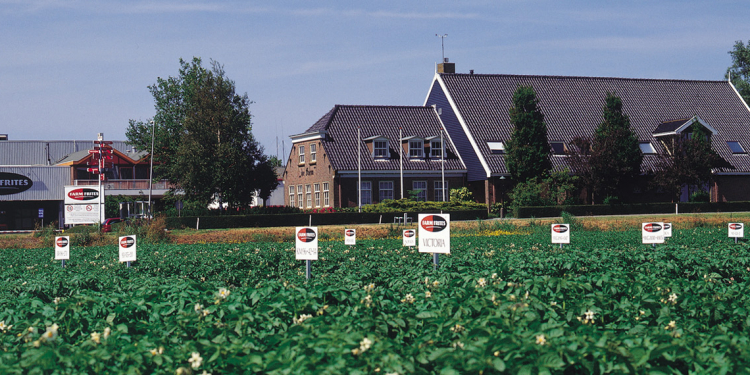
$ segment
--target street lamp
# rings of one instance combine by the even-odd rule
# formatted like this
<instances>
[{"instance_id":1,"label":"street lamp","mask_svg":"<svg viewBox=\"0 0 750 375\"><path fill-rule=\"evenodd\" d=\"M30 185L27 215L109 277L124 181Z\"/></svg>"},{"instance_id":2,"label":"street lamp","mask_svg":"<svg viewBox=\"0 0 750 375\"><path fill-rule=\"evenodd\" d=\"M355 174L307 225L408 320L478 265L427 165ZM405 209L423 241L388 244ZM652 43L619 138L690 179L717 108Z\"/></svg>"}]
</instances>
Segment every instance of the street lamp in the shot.
<instances>
[{"instance_id":1,"label":"street lamp","mask_svg":"<svg viewBox=\"0 0 750 375\"><path fill-rule=\"evenodd\" d=\"M153 171L153 162L154 144L155 122L154 120L151 120L152 129L151 150L150 157L149 192L149 218L151 219L153 218L152 201L152 193Z\"/></svg>"}]
</instances>

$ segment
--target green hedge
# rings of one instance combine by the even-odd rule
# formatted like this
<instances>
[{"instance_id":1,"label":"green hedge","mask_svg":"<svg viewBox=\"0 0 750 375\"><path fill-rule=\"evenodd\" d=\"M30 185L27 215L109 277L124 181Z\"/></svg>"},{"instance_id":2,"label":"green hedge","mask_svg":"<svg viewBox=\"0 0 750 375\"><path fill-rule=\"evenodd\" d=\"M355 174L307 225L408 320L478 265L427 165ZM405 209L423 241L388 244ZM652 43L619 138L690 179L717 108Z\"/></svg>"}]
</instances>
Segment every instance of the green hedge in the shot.
<instances>
[{"instance_id":1,"label":"green hedge","mask_svg":"<svg viewBox=\"0 0 750 375\"><path fill-rule=\"evenodd\" d=\"M241 228L250 227L308 226L312 217L312 226L328 225L371 224L380 222L385 223L394 223L394 217L403 217L404 212L396 213L347 213L300 214L221 216L214 216L200 217L199 229ZM487 219L487 210L472 210L470 211L443 211L452 215L450 220L466 220ZM199 217L170 217L166 219L168 229L195 228ZM419 213L437 213L441 211L409 212L408 216L415 221Z\"/></svg>"},{"instance_id":2,"label":"green hedge","mask_svg":"<svg viewBox=\"0 0 750 375\"><path fill-rule=\"evenodd\" d=\"M675 203L646 203L644 204L595 205L566 205L560 206L520 207L514 210L513 216L518 218L543 217L557 217L561 216L561 212L565 211L577 216L629 215L646 214L671 214L675 213ZM704 202L684 202L678 203L679 213L735 212L750 211L750 202L744 201L740 202L716 202L712 203Z\"/></svg>"}]
</instances>

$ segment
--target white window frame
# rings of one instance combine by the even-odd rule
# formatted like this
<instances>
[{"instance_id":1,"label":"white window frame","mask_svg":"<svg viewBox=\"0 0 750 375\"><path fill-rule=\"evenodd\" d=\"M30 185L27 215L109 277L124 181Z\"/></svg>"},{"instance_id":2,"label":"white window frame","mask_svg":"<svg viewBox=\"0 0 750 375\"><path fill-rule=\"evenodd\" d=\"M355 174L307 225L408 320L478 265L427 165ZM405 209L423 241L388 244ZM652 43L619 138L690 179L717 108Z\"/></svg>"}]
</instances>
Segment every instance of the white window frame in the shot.
<instances>
[{"instance_id":1,"label":"white window frame","mask_svg":"<svg viewBox=\"0 0 750 375\"><path fill-rule=\"evenodd\" d=\"M412 190L416 190L420 190L420 193L418 193L417 198L418 201L426 201L427 199L427 190L428 188L427 181L412 181ZM423 185L423 189L418 189L416 185Z\"/></svg>"},{"instance_id":2,"label":"white window frame","mask_svg":"<svg viewBox=\"0 0 750 375\"><path fill-rule=\"evenodd\" d=\"M304 208L304 204L303 195L304 191L303 190L303 185L299 184L297 190L298 201L299 207L300 209Z\"/></svg>"},{"instance_id":3,"label":"white window frame","mask_svg":"<svg viewBox=\"0 0 750 375\"><path fill-rule=\"evenodd\" d=\"M504 142L500 141L489 141L488 140L487 145L490 150L490 153L495 154L505 154L506 151Z\"/></svg>"},{"instance_id":4,"label":"white window frame","mask_svg":"<svg viewBox=\"0 0 750 375\"><path fill-rule=\"evenodd\" d=\"M419 138L413 138L408 140L408 152L409 158L424 158L424 140Z\"/></svg>"},{"instance_id":5,"label":"white window frame","mask_svg":"<svg viewBox=\"0 0 750 375\"><path fill-rule=\"evenodd\" d=\"M435 201L441 202L443 201L442 196L443 198L442 180L437 180L435 181L434 182L434 191ZM449 200L449 181L445 179L445 190L447 201Z\"/></svg>"},{"instance_id":6,"label":"white window frame","mask_svg":"<svg viewBox=\"0 0 750 375\"><path fill-rule=\"evenodd\" d=\"M430 141L430 157L433 158L442 158L444 153L444 148L440 139L434 139Z\"/></svg>"},{"instance_id":7,"label":"white window frame","mask_svg":"<svg viewBox=\"0 0 750 375\"><path fill-rule=\"evenodd\" d=\"M305 149L304 145L300 145L299 147L298 145L299 164L304 164L305 162Z\"/></svg>"},{"instance_id":8,"label":"white window frame","mask_svg":"<svg viewBox=\"0 0 750 375\"><path fill-rule=\"evenodd\" d=\"M311 155L310 159L310 163L312 163L316 162L317 145L315 143L311 143L310 146L310 151Z\"/></svg>"},{"instance_id":9,"label":"white window frame","mask_svg":"<svg viewBox=\"0 0 750 375\"><path fill-rule=\"evenodd\" d=\"M311 186L310 184L306 184L305 186L306 204L306 208L312 208L312 195Z\"/></svg>"},{"instance_id":10,"label":"white window frame","mask_svg":"<svg viewBox=\"0 0 750 375\"><path fill-rule=\"evenodd\" d=\"M315 183L314 186L314 191L315 207L321 207L320 192L320 183Z\"/></svg>"},{"instance_id":11,"label":"white window frame","mask_svg":"<svg viewBox=\"0 0 750 375\"><path fill-rule=\"evenodd\" d=\"M368 204L372 204L372 186L371 181L362 181L360 186L360 190L361 204L363 205Z\"/></svg>"},{"instance_id":12,"label":"white window frame","mask_svg":"<svg viewBox=\"0 0 750 375\"><path fill-rule=\"evenodd\" d=\"M330 207L329 184L328 182L324 182L323 185L323 200L324 207Z\"/></svg>"},{"instance_id":13,"label":"white window frame","mask_svg":"<svg viewBox=\"0 0 750 375\"><path fill-rule=\"evenodd\" d=\"M389 150L388 139L384 138L378 138L373 140L373 158L380 159L384 159L389 158ZM385 147L378 147L378 143L383 143Z\"/></svg>"},{"instance_id":14,"label":"white window frame","mask_svg":"<svg viewBox=\"0 0 750 375\"><path fill-rule=\"evenodd\" d=\"M381 202L386 199L394 199L394 182L392 181L380 181L379 184L379 201ZM383 193L389 191L390 191L390 197L384 197Z\"/></svg>"},{"instance_id":15,"label":"white window frame","mask_svg":"<svg viewBox=\"0 0 750 375\"><path fill-rule=\"evenodd\" d=\"M726 141L727 145L732 153L733 154L746 154L747 152L739 141ZM737 152L735 152L730 144L730 143L735 144L738 146L741 151Z\"/></svg>"},{"instance_id":16,"label":"white window frame","mask_svg":"<svg viewBox=\"0 0 750 375\"><path fill-rule=\"evenodd\" d=\"M655 154L657 153L654 147L651 143L652 142L639 142L639 147L643 155L644 154Z\"/></svg>"},{"instance_id":17,"label":"white window frame","mask_svg":"<svg viewBox=\"0 0 750 375\"><path fill-rule=\"evenodd\" d=\"M289 206L292 207L296 207L296 188L294 185L290 185L292 186L289 186Z\"/></svg>"}]
</instances>

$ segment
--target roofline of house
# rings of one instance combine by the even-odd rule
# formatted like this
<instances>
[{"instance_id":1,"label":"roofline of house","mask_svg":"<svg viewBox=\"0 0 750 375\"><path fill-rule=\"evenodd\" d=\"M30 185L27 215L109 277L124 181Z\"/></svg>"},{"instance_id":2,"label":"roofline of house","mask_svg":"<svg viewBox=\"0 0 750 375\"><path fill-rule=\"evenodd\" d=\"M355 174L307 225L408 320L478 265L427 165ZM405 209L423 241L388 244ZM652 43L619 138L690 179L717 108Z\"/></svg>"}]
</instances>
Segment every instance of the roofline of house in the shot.
<instances>
[{"instance_id":1,"label":"roofline of house","mask_svg":"<svg viewBox=\"0 0 750 375\"><path fill-rule=\"evenodd\" d=\"M733 90L740 100L744 105L746 109L750 112L750 107L744 100L733 84L732 84L730 80L728 78L727 82L729 85Z\"/></svg>"},{"instance_id":2,"label":"roofline of house","mask_svg":"<svg viewBox=\"0 0 750 375\"><path fill-rule=\"evenodd\" d=\"M325 137L328 131L323 130L319 130L321 131L317 131L311 132L298 134L294 135L290 135L290 137L294 143L299 142L309 141L310 140L321 139Z\"/></svg>"},{"instance_id":3,"label":"roofline of house","mask_svg":"<svg viewBox=\"0 0 750 375\"><path fill-rule=\"evenodd\" d=\"M363 170L361 172L363 176L384 177L400 177L400 173L395 170L376 171L372 170ZM422 177L427 177L430 175L437 177L441 176L441 170L415 171L411 171L404 171L404 176L412 176L414 175ZM467 170L458 170L453 169L445 171L445 177L463 177ZM357 177L359 172L356 170L342 170L336 172L339 177Z\"/></svg>"},{"instance_id":4,"label":"roofline of house","mask_svg":"<svg viewBox=\"0 0 750 375\"><path fill-rule=\"evenodd\" d=\"M433 87L435 82L438 82L449 103L453 110L453 112L458 120L472 147L486 173L488 179L492 173L483 155L479 149L475 140L472 132L470 132L464 119L461 113L458 109L450 93L442 79L442 75L436 72L433 81ZM425 106L429 97L429 93L428 92L428 98L425 99ZM433 90L431 86L430 91Z\"/></svg>"}]
</instances>

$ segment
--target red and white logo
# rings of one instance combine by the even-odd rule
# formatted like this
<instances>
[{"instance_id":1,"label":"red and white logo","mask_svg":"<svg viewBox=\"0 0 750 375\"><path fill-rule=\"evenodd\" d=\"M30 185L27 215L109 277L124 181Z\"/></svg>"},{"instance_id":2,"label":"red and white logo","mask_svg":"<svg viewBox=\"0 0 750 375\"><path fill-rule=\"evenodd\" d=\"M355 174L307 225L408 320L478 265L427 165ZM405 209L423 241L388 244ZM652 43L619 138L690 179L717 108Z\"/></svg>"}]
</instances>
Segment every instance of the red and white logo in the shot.
<instances>
[{"instance_id":1,"label":"red and white logo","mask_svg":"<svg viewBox=\"0 0 750 375\"><path fill-rule=\"evenodd\" d=\"M420 224L422 228L429 232L439 232L443 230L447 227L448 223L442 216L436 215L430 215L425 217L421 220Z\"/></svg>"},{"instance_id":2,"label":"red and white logo","mask_svg":"<svg viewBox=\"0 0 750 375\"><path fill-rule=\"evenodd\" d=\"M68 239L64 237L60 237L56 239L56 243L57 247L67 247L69 242Z\"/></svg>"},{"instance_id":3,"label":"red and white logo","mask_svg":"<svg viewBox=\"0 0 750 375\"><path fill-rule=\"evenodd\" d=\"M68 196L70 199L84 201L97 199L99 196L99 191L95 189L85 188L78 188L80 189L75 189L68 192Z\"/></svg>"},{"instance_id":4,"label":"red and white logo","mask_svg":"<svg viewBox=\"0 0 750 375\"><path fill-rule=\"evenodd\" d=\"M743 225L740 223L732 223L734 224L730 224L729 227L732 230L739 230L743 229Z\"/></svg>"},{"instance_id":5,"label":"red and white logo","mask_svg":"<svg viewBox=\"0 0 750 375\"><path fill-rule=\"evenodd\" d=\"M410 238L415 236L415 231L413 230L407 230L403 232L404 237Z\"/></svg>"},{"instance_id":6,"label":"red and white logo","mask_svg":"<svg viewBox=\"0 0 750 375\"><path fill-rule=\"evenodd\" d=\"M302 229L298 231L297 236L298 239L302 242L306 243L314 241L316 237L315 231L313 229L309 228L302 228Z\"/></svg>"},{"instance_id":7,"label":"red and white logo","mask_svg":"<svg viewBox=\"0 0 750 375\"><path fill-rule=\"evenodd\" d=\"M351 229L347 229L345 232L346 236L350 237L354 236L356 232L354 231L356 230Z\"/></svg>"},{"instance_id":8,"label":"red and white logo","mask_svg":"<svg viewBox=\"0 0 750 375\"><path fill-rule=\"evenodd\" d=\"M557 233L564 233L568 231L568 230L567 226L561 225L556 225L552 227L552 230Z\"/></svg>"},{"instance_id":9,"label":"red and white logo","mask_svg":"<svg viewBox=\"0 0 750 375\"><path fill-rule=\"evenodd\" d=\"M130 237L123 237L120 241L120 246L124 248L128 248L134 245L135 241L134 238Z\"/></svg>"},{"instance_id":10,"label":"red and white logo","mask_svg":"<svg viewBox=\"0 0 750 375\"><path fill-rule=\"evenodd\" d=\"M645 225L643 229L647 232L652 233L658 232L662 230L662 226L660 224L654 223L649 223Z\"/></svg>"}]
</instances>

